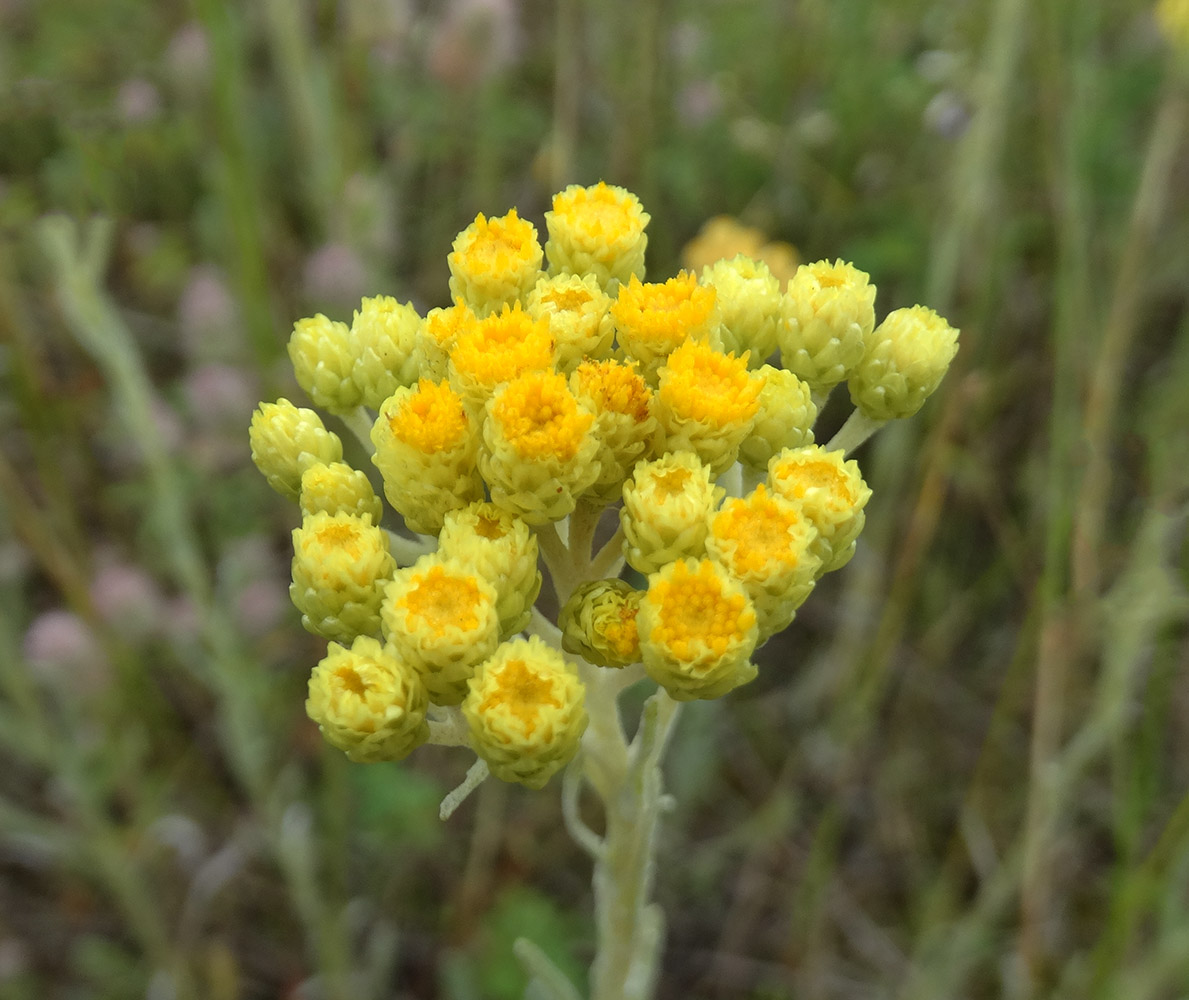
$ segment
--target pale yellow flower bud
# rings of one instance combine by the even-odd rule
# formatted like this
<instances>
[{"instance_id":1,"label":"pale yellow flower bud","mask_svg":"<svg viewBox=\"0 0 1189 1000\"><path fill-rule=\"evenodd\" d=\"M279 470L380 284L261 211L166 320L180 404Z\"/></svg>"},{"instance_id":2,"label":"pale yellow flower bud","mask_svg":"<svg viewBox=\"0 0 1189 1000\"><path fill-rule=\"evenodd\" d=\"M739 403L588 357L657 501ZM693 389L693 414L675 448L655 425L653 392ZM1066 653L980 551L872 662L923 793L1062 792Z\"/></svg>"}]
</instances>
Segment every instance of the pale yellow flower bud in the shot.
<instances>
[{"instance_id":1,"label":"pale yellow flower bud","mask_svg":"<svg viewBox=\"0 0 1189 1000\"><path fill-rule=\"evenodd\" d=\"M297 407L282 397L274 403L261 403L253 413L249 432L252 460L274 490L291 499L297 499L301 489L301 475L312 465L339 461L342 457L342 443L334 433L326 430L319 415L311 409Z\"/></svg>"},{"instance_id":2,"label":"pale yellow flower bud","mask_svg":"<svg viewBox=\"0 0 1189 1000\"><path fill-rule=\"evenodd\" d=\"M445 706L461 703L475 667L494 652L499 641L496 590L485 578L463 563L434 554L421 557L412 567L396 571L386 589L381 608L383 632L398 654L419 672L432 701Z\"/></svg>"},{"instance_id":3,"label":"pale yellow flower bud","mask_svg":"<svg viewBox=\"0 0 1189 1000\"><path fill-rule=\"evenodd\" d=\"M627 282L630 277L643 278L647 235L643 232L650 220L636 196L622 188L599 183L589 187L572 185L553 197L552 210L545 213L548 238L545 248L551 274L593 274L603 289L612 295L617 284Z\"/></svg>"},{"instance_id":4,"label":"pale yellow flower bud","mask_svg":"<svg viewBox=\"0 0 1189 1000\"><path fill-rule=\"evenodd\" d=\"M874 327L874 309L875 287L869 284L869 275L838 259L833 263L822 261L801 265L789 285L785 298L785 311L779 334L782 365L808 383L814 392L825 392L847 378L863 356L866 341Z\"/></svg>"},{"instance_id":5,"label":"pale yellow flower bud","mask_svg":"<svg viewBox=\"0 0 1189 1000\"><path fill-rule=\"evenodd\" d=\"M610 355L615 329L610 314L612 299L605 294L594 275L562 274L540 280L529 295L526 307L530 315L537 319L546 319L556 343L556 364L559 370L569 372L586 358L604 358Z\"/></svg>"},{"instance_id":6,"label":"pale yellow flower bud","mask_svg":"<svg viewBox=\"0 0 1189 1000\"><path fill-rule=\"evenodd\" d=\"M720 323L715 290L711 287L699 285L693 273L682 272L663 283L643 283L635 278L621 288L611 310L619 347L626 357L639 362L645 378L653 382L656 372L670 354L688 340L703 341L716 348L721 346Z\"/></svg>"},{"instance_id":7,"label":"pale yellow flower bud","mask_svg":"<svg viewBox=\"0 0 1189 1000\"><path fill-rule=\"evenodd\" d=\"M645 671L677 701L716 698L755 678L757 671L749 659L758 640L756 613L742 585L715 561L690 559L673 562L649 577L649 585L637 619Z\"/></svg>"},{"instance_id":8,"label":"pale yellow flower bud","mask_svg":"<svg viewBox=\"0 0 1189 1000\"><path fill-rule=\"evenodd\" d=\"M575 756L588 721L584 705L585 687L561 655L535 636L527 640L515 639L500 645L495 654L478 667L461 710L470 728L473 747L497 778L538 789Z\"/></svg>"},{"instance_id":9,"label":"pale yellow flower bud","mask_svg":"<svg viewBox=\"0 0 1189 1000\"><path fill-rule=\"evenodd\" d=\"M606 360L582 362L570 376L570 387L578 401L596 415L592 431L599 443L597 458L600 468L598 479L586 491L584 498L593 503L608 504L620 498L624 482L637 462L650 456L658 426L652 411L652 392L635 369L635 365Z\"/></svg>"},{"instance_id":10,"label":"pale yellow flower bud","mask_svg":"<svg viewBox=\"0 0 1189 1000\"><path fill-rule=\"evenodd\" d=\"M290 597L302 615L302 624L309 631L340 642L349 642L359 635L378 635L380 630L379 608L383 590L395 568L385 532L371 523L370 517L320 512L304 518L302 526L292 532L294 552Z\"/></svg>"},{"instance_id":11,"label":"pale yellow flower bud","mask_svg":"<svg viewBox=\"0 0 1189 1000\"><path fill-rule=\"evenodd\" d=\"M785 448L797 448L814 443L813 427L817 414L809 386L787 369L764 365L755 374L764 381L758 398L759 408L751 431L740 447L738 460L750 468L758 470L766 469L772 456Z\"/></svg>"},{"instance_id":12,"label":"pale yellow flower bud","mask_svg":"<svg viewBox=\"0 0 1189 1000\"><path fill-rule=\"evenodd\" d=\"M459 298L453 306L446 308L436 308L429 311L419 330L417 352L422 360L422 377L438 383L448 377L449 357L460 337L473 328L476 322L475 314Z\"/></svg>"},{"instance_id":13,"label":"pale yellow flower bud","mask_svg":"<svg viewBox=\"0 0 1189 1000\"><path fill-rule=\"evenodd\" d=\"M485 578L497 589L497 612L500 623L500 639L504 640L526 628L542 584L542 575L538 567L538 540L524 520L492 503L479 501L447 514L439 537L438 555L461 562Z\"/></svg>"},{"instance_id":14,"label":"pale yellow flower bud","mask_svg":"<svg viewBox=\"0 0 1189 1000\"><path fill-rule=\"evenodd\" d=\"M483 485L475 464L479 443L478 425L449 384L423 380L413 387L399 389L384 402L370 435L375 448L373 461L383 476L385 496L414 532L436 534L441 528L445 514L483 497Z\"/></svg>"},{"instance_id":15,"label":"pale yellow flower bud","mask_svg":"<svg viewBox=\"0 0 1189 1000\"><path fill-rule=\"evenodd\" d=\"M776 350L778 331L783 312L783 299L779 283L764 263L741 254L729 260L721 260L703 269L701 283L715 288L718 308L721 316L721 336L724 349L738 355L749 351L751 368L758 368Z\"/></svg>"},{"instance_id":16,"label":"pale yellow flower bud","mask_svg":"<svg viewBox=\"0 0 1189 1000\"><path fill-rule=\"evenodd\" d=\"M426 718L427 698L425 689L415 671L397 658L391 646L383 646L374 638L360 635L348 649L334 642L329 643L327 654L315 668L309 681L306 711L330 744L344 751L351 760L364 763L402 759L430 737Z\"/></svg>"},{"instance_id":17,"label":"pale yellow flower bud","mask_svg":"<svg viewBox=\"0 0 1189 1000\"><path fill-rule=\"evenodd\" d=\"M362 404L376 410L398 388L416 383L422 365L420 353L417 349L422 320L411 303L401 304L393 297L377 296L362 299L361 308L355 312L350 332L351 348L355 356L352 376L360 392Z\"/></svg>"},{"instance_id":18,"label":"pale yellow flower bud","mask_svg":"<svg viewBox=\"0 0 1189 1000\"><path fill-rule=\"evenodd\" d=\"M842 568L854 554L856 539L865 524L864 508L872 493L863 479L857 462L845 459L843 450L827 451L820 446L814 445L796 449L786 449L772 458L768 470L768 485L772 492L800 505L804 515L818 529L818 537L811 545L823 561L819 574Z\"/></svg>"},{"instance_id":19,"label":"pale yellow flower bud","mask_svg":"<svg viewBox=\"0 0 1189 1000\"><path fill-rule=\"evenodd\" d=\"M703 554L711 514L725 491L714 484L709 468L692 452L667 453L656 461L639 463L623 487L623 506L619 514L624 534L623 550L626 561L641 573L648 574L677 559L688 556L699 557Z\"/></svg>"},{"instance_id":20,"label":"pale yellow flower bud","mask_svg":"<svg viewBox=\"0 0 1189 1000\"><path fill-rule=\"evenodd\" d=\"M736 461L740 446L751 430L758 411L763 379L750 374L747 369L747 358L723 353L704 343L688 341L670 355L660 371L655 410L661 432L656 451L692 450L708 464L714 477L719 476Z\"/></svg>"},{"instance_id":21,"label":"pale yellow flower bud","mask_svg":"<svg viewBox=\"0 0 1189 1000\"><path fill-rule=\"evenodd\" d=\"M591 432L594 416L580 405L568 388L565 376L554 372L529 372L500 387L488 404L478 465L494 503L521 516L531 526L558 520L574 511L578 496L598 479L599 465L596 456L600 444Z\"/></svg>"},{"instance_id":22,"label":"pale yellow flower bud","mask_svg":"<svg viewBox=\"0 0 1189 1000\"><path fill-rule=\"evenodd\" d=\"M460 331L448 363L450 384L476 414L481 412L497 387L528 371L547 371L552 369L555 355L555 342L547 319L535 319L518 305L493 314Z\"/></svg>"},{"instance_id":23,"label":"pale yellow flower bud","mask_svg":"<svg viewBox=\"0 0 1189 1000\"><path fill-rule=\"evenodd\" d=\"M306 392L315 404L334 413L349 412L362 402L362 393L352 377L355 361L350 332L346 324L330 320L322 314L296 321L288 346L288 351L298 383Z\"/></svg>"},{"instance_id":24,"label":"pale yellow flower bud","mask_svg":"<svg viewBox=\"0 0 1189 1000\"><path fill-rule=\"evenodd\" d=\"M600 666L617 668L641 661L641 655L637 618L643 594L625 581L617 579L604 579L581 584L576 588L559 614L559 627L562 632L562 645L565 650Z\"/></svg>"},{"instance_id":25,"label":"pale yellow flower bud","mask_svg":"<svg viewBox=\"0 0 1189 1000\"><path fill-rule=\"evenodd\" d=\"M813 547L818 531L797 504L768 492L761 483L755 491L745 497L726 500L712 519L706 545L707 555L722 565L744 588L754 605L761 641L786 627L812 590L821 565L821 559Z\"/></svg>"},{"instance_id":26,"label":"pale yellow flower bud","mask_svg":"<svg viewBox=\"0 0 1189 1000\"><path fill-rule=\"evenodd\" d=\"M448 257L451 296L460 297L480 318L512 304L527 301L528 293L541 275L543 252L533 223L519 217L513 208L504 216L487 219L481 212L472 224L459 234L453 244L453 251Z\"/></svg>"},{"instance_id":27,"label":"pale yellow flower bud","mask_svg":"<svg viewBox=\"0 0 1189 1000\"><path fill-rule=\"evenodd\" d=\"M958 331L931 309L919 305L892 311L875 330L869 339L865 353L847 383L852 401L870 420L886 420L907 417L915 414L940 383L957 351Z\"/></svg>"},{"instance_id":28,"label":"pale yellow flower bud","mask_svg":"<svg viewBox=\"0 0 1189 1000\"><path fill-rule=\"evenodd\" d=\"M373 524L378 524L382 516L382 506L365 474L341 462L312 465L302 474L300 502L303 517L322 512L333 514L345 513L357 516L368 515Z\"/></svg>"}]
</instances>

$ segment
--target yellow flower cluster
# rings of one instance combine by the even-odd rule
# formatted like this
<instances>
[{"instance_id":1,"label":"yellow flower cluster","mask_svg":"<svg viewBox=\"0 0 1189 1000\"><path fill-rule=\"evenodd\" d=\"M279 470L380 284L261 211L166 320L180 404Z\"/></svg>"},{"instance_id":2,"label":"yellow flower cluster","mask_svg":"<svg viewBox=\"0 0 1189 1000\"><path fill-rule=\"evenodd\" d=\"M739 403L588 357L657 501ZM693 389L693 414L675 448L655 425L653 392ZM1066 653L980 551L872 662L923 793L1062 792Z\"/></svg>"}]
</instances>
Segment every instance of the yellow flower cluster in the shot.
<instances>
[{"instance_id":1,"label":"yellow flower cluster","mask_svg":"<svg viewBox=\"0 0 1189 1000\"><path fill-rule=\"evenodd\" d=\"M457 237L447 260L452 303L425 313L385 295L364 299L349 325L321 315L296 322L288 348L298 383L316 405L338 417L372 450L373 475L344 463L342 443L315 412L284 400L260 405L249 429L253 459L272 487L300 505L302 524L293 533L292 597L305 627L332 642L310 679L307 711L331 743L358 761L399 759L425 741L468 742L496 777L538 788L576 755L586 725L585 686L599 669L640 669L677 700L718 697L755 677L754 649L789 624L823 573L843 567L855 550L871 491L843 449L815 444L813 424L827 392L845 381L859 417L877 423L914 414L936 387L957 350L957 330L924 307L896 310L876 324L874 285L850 263L821 261L794 268L789 255L764 254L756 232L728 253L722 224L690 249L690 269L664 281L645 281L648 215L629 191L601 183L561 191L544 217L545 238L514 209L499 217L480 216ZM534 614L544 555L561 607L557 629ZM595 557L588 549L601 512L617 504L617 539ZM421 539L386 530L382 497L403 527ZM619 579L619 553L638 577Z\"/></svg>"}]
</instances>

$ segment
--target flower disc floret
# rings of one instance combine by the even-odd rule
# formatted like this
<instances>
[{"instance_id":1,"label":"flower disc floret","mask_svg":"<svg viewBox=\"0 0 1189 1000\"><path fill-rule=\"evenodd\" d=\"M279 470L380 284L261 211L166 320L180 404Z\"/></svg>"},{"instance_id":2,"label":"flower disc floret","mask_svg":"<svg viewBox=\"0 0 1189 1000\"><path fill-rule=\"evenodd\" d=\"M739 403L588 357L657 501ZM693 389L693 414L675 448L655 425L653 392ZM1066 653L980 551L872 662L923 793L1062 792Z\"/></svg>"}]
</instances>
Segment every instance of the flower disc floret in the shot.
<instances>
[{"instance_id":1,"label":"flower disc floret","mask_svg":"<svg viewBox=\"0 0 1189 1000\"><path fill-rule=\"evenodd\" d=\"M641 605L638 622L643 660L647 673L679 701L719 697L756 677L756 669L749 659L758 639L756 611L741 584L716 562L704 559L676 561L649 577L648 591Z\"/></svg>"},{"instance_id":2,"label":"flower disc floret","mask_svg":"<svg viewBox=\"0 0 1189 1000\"><path fill-rule=\"evenodd\" d=\"M551 210L545 214L548 239L545 248L551 274L593 274L601 286L612 295L617 283L625 283L632 277L643 278L647 236L644 231L650 219L635 196L623 188L600 183L587 187L572 185L553 197Z\"/></svg>"},{"instance_id":3,"label":"flower disc floret","mask_svg":"<svg viewBox=\"0 0 1189 1000\"><path fill-rule=\"evenodd\" d=\"M958 349L958 331L932 309L920 305L891 312L872 334L862 359L847 382L852 402L871 420L884 420L904 418L915 414L940 383Z\"/></svg>"},{"instance_id":4,"label":"flower disc floret","mask_svg":"<svg viewBox=\"0 0 1189 1000\"><path fill-rule=\"evenodd\" d=\"M329 644L327 654L314 669L308 684L307 714L318 726L326 740L356 762L372 762L402 759L428 739L429 732L426 720L427 695L417 673L399 659L390 646L382 646L374 637L357 637L349 649L335 642Z\"/></svg>"},{"instance_id":5,"label":"flower disc floret","mask_svg":"<svg viewBox=\"0 0 1189 1000\"><path fill-rule=\"evenodd\" d=\"M436 535L446 513L482 497L483 486L475 463L480 441L476 418L469 413L461 398L447 382L433 383L422 379L416 386L398 389L383 405L370 435L375 449L373 461L383 476L386 497L413 531Z\"/></svg>"},{"instance_id":6,"label":"flower disc floret","mask_svg":"<svg viewBox=\"0 0 1189 1000\"><path fill-rule=\"evenodd\" d=\"M476 665L493 653L499 641L496 589L485 578L463 563L433 554L422 557L413 566L396 571L386 589L381 607L382 628L389 643L419 672L433 702L447 706L461 703Z\"/></svg>"},{"instance_id":7,"label":"flower disc floret","mask_svg":"<svg viewBox=\"0 0 1189 1000\"><path fill-rule=\"evenodd\" d=\"M458 235L448 258L451 295L462 299L480 317L517 302L524 302L541 273L543 251L532 223L519 217L515 208L503 216L488 219L481 212L472 224Z\"/></svg>"},{"instance_id":8,"label":"flower disc floret","mask_svg":"<svg viewBox=\"0 0 1189 1000\"><path fill-rule=\"evenodd\" d=\"M527 640L515 639L505 643L477 669L462 707L476 753L487 762L493 774L502 780L540 788L575 756L588 721L584 705L585 687L561 655L535 636Z\"/></svg>"},{"instance_id":9,"label":"flower disc floret","mask_svg":"<svg viewBox=\"0 0 1189 1000\"><path fill-rule=\"evenodd\" d=\"M819 574L835 570L846 564L853 555L857 538L865 523L864 508L872 493L863 479L857 462L845 459L843 450L829 451L820 446L814 445L796 449L786 449L772 458L768 468L768 485L773 492L799 505L805 516L819 531L814 546L822 561Z\"/></svg>"},{"instance_id":10,"label":"flower disc floret","mask_svg":"<svg viewBox=\"0 0 1189 1000\"><path fill-rule=\"evenodd\" d=\"M309 631L340 642L352 641L358 635L379 635L379 607L383 590L395 568L384 530L372 524L370 516L319 512L304 518L302 526L293 531L293 549L291 599L302 615L302 624Z\"/></svg>"}]
</instances>

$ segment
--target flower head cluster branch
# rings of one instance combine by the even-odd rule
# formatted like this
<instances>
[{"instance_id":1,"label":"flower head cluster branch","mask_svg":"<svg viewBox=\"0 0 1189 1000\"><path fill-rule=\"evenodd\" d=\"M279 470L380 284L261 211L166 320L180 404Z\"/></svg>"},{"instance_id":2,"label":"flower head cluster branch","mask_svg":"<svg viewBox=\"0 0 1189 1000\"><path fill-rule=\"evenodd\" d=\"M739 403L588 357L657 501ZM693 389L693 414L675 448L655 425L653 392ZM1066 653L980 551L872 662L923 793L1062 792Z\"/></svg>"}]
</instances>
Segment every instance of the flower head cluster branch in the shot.
<instances>
[{"instance_id":1,"label":"flower head cluster branch","mask_svg":"<svg viewBox=\"0 0 1189 1000\"><path fill-rule=\"evenodd\" d=\"M885 422L913 415L937 386L957 350L957 331L925 306L894 310L876 324L874 285L852 263L823 261L800 266L785 289L764 263L741 255L654 283L645 280L648 215L630 192L602 183L560 191L544 218L546 237L514 210L501 217L480 216L457 237L447 260L453 303L426 313L386 296L364 299L350 324L320 315L297 321L288 346L297 380L314 405L340 418L368 447L383 490L378 497L365 473L344 463L341 442L316 412L282 399L259 406L250 429L253 459L272 487L299 504L302 522L293 533L292 599L306 628L331 642L310 678L307 711L330 743L361 762L403 758L425 741L468 746L479 758L458 796L487 775L538 789L572 762L564 812L577 837L596 857L596 899L603 917L591 988L597 997L649 996L663 923L648 899L660 789L660 756L680 701L720 697L755 678L754 649L790 624L822 575L843 567L854 553L870 491L849 451ZM845 381L856 411L830 446L816 444L812 425L828 393ZM619 715L618 692L646 676L657 688L631 740ZM576 797L584 782L595 791L607 815L602 838L578 826ZM543 580L543 562L562 611L554 624L534 608ZM598 528L617 520L613 536L595 551Z\"/></svg>"}]
</instances>

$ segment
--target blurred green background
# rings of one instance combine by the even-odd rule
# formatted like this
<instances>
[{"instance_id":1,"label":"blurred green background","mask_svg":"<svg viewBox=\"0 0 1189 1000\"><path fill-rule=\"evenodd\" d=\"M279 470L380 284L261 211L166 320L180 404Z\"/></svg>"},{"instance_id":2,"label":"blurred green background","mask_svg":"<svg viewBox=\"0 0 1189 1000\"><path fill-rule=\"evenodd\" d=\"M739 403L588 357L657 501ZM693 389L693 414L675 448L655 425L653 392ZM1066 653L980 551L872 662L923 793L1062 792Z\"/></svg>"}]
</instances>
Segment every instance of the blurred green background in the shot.
<instances>
[{"instance_id":1,"label":"blurred green background","mask_svg":"<svg viewBox=\"0 0 1189 1000\"><path fill-rule=\"evenodd\" d=\"M588 861L563 834L556 795L489 783L445 826L436 806L467 768L466 754L426 747L403 765L350 766L303 716L304 684L322 644L302 631L286 595L292 508L269 490L249 461L246 426L257 400L299 395L283 352L293 320L319 310L346 320L363 294L391 294L425 309L447 303L446 252L476 212L519 211L539 226L554 190L601 179L633 189L649 212L649 277L667 278L707 218L726 213L815 259L849 258L879 285L877 313L923 301L962 329L961 352L937 396L916 419L884 431L857 454L875 494L854 563L825 579L787 634L760 652L761 679L722 701L690 706L667 771L678 805L664 828L658 894L670 917L662 998L1184 998L1189 987L1189 611L1185 530L1189 499L1189 117L1186 65L1143 2L860 0L289 0L164 2L0 0L0 998L513 998L524 987L509 946L528 934L581 984L592 946ZM824 441L848 410L837 397L822 418Z\"/></svg>"}]
</instances>

